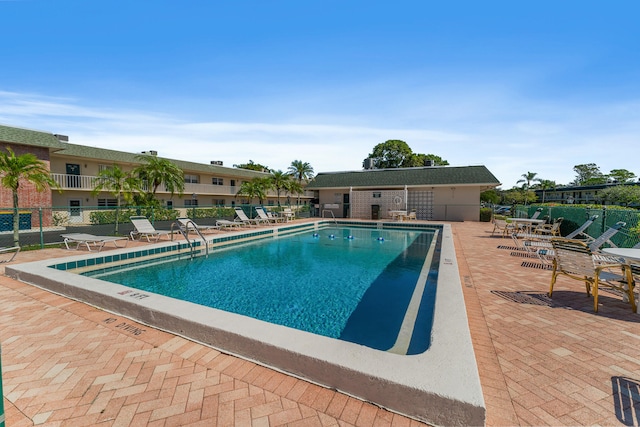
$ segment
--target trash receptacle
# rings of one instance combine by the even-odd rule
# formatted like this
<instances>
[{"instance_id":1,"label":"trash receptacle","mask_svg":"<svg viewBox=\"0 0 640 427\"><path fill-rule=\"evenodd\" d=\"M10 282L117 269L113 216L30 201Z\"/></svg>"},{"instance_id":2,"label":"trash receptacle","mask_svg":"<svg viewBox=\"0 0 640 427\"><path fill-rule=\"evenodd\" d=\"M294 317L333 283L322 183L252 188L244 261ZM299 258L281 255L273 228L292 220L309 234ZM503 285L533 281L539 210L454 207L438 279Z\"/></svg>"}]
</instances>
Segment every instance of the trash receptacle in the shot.
<instances>
[{"instance_id":1,"label":"trash receptacle","mask_svg":"<svg viewBox=\"0 0 640 427\"><path fill-rule=\"evenodd\" d=\"M380 219L380 205L371 205L371 218L372 220L376 220Z\"/></svg>"}]
</instances>

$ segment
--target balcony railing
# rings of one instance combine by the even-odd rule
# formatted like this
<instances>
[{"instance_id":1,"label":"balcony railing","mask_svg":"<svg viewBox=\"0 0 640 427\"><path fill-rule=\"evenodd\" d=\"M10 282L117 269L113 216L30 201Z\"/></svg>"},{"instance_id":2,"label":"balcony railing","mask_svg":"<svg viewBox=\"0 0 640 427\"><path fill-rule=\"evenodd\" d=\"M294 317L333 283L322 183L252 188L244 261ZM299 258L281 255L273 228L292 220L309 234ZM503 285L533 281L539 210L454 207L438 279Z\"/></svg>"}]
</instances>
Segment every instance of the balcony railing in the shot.
<instances>
[{"instance_id":1,"label":"balcony railing","mask_svg":"<svg viewBox=\"0 0 640 427\"><path fill-rule=\"evenodd\" d=\"M74 175L55 173L50 175L62 190L92 191L95 187L98 177L94 176L80 175ZM218 196L235 196L239 190L240 186L230 186L206 184L185 183L184 194L190 195L190 194ZM170 193L162 184L156 192L166 194ZM305 191L302 197L309 198L313 198L313 191ZM267 195L270 197L277 197L276 191L269 191ZM287 197L285 192L281 191L281 198Z\"/></svg>"}]
</instances>

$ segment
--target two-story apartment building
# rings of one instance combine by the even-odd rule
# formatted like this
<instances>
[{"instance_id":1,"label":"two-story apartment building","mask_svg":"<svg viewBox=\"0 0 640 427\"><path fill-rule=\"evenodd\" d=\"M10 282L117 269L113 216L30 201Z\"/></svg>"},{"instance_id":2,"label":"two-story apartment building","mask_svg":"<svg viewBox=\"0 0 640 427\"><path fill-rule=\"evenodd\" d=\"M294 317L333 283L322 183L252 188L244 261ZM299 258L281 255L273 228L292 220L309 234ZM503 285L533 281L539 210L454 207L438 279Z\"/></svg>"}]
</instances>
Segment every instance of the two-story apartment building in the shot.
<instances>
[{"instance_id":1,"label":"two-story apartment building","mask_svg":"<svg viewBox=\"0 0 640 427\"><path fill-rule=\"evenodd\" d=\"M144 162L139 159L140 154L159 155L157 152L131 153L68 143L69 137L45 132L0 125L0 149L10 148L18 155L28 152L33 153L49 167L53 178L62 191L47 191L39 194L32 186L25 183L21 188L19 193L20 205L26 207L47 207L68 208L70 216L79 215L84 207L107 207L116 205L115 197L106 190L93 195L96 179L100 170L116 165L125 171L130 171ZM169 159L184 171L185 187L183 195L172 194L161 186L156 193L162 205L167 207L226 206L256 202L236 195L242 183L257 177L268 177L268 173L224 166L221 161L213 160L208 164ZM12 207L11 191L0 187L0 208ZM271 205L276 204L276 192L270 192L265 203ZM307 192L301 196L302 203L306 203L312 198L313 192Z\"/></svg>"}]
</instances>

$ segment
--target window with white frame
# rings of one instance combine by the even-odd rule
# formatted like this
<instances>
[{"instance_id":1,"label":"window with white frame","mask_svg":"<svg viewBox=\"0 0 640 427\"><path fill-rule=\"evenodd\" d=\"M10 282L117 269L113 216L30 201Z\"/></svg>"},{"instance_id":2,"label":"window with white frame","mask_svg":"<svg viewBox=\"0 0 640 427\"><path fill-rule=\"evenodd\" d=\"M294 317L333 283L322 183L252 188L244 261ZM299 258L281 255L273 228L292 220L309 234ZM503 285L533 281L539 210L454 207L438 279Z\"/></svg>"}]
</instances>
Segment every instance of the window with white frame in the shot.
<instances>
[{"instance_id":1,"label":"window with white frame","mask_svg":"<svg viewBox=\"0 0 640 427\"><path fill-rule=\"evenodd\" d=\"M213 177L212 180L212 185L224 185L224 179L222 178Z\"/></svg>"}]
</instances>

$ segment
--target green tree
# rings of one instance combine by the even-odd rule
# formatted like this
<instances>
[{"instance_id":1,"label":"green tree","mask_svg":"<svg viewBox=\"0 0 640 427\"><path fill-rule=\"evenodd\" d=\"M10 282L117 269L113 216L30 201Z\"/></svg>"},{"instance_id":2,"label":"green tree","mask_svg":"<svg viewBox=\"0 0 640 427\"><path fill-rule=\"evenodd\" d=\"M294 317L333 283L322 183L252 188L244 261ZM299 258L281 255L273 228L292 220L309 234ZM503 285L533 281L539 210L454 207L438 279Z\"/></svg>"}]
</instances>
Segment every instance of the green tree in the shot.
<instances>
[{"instance_id":1,"label":"green tree","mask_svg":"<svg viewBox=\"0 0 640 427\"><path fill-rule=\"evenodd\" d=\"M263 178L257 177L249 181L243 182L236 194L236 197L241 196L247 197L250 204L255 197L259 200L259 204L262 204L264 199L267 197L267 192L271 187L271 183L269 178Z\"/></svg>"},{"instance_id":2,"label":"green tree","mask_svg":"<svg viewBox=\"0 0 640 427\"><path fill-rule=\"evenodd\" d=\"M524 183L523 188L524 186L527 190L531 188L531 183L534 182L540 182L541 180L542 179L536 177L538 173L532 172L528 172L525 174L520 175L524 177L516 182L517 183Z\"/></svg>"},{"instance_id":3,"label":"green tree","mask_svg":"<svg viewBox=\"0 0 640 427\"><path fill-rule=\"evenodd\" d=\"M545 199L546 191L549 190L555 189L557 186L556 182L551 180L540 180L539 187L542 191L542 203L545 203Z\"/></svg>"},{"instance_id":4,"label":"green tree","mask_svg":"<svg viewBox=\"0 0 640 427\"><path fill-rule=\"evenodd\" d=\"M264 172L270 172L270 168L266 166L262 165L258 163L254 163L253 160L249 160L249 162L244 164L234 164L233 167L244 169L257 171Z\"/></svg>"},{"instance_id":5,"label":"green tree","mask_svg":"<svg viewBox=\"0 0 640 427\"><path fill-rule=\"evenodd\" d=\"M626 206L633 204L640 203L640 187L633 185L617 185L605 189L599 192L598 195L601 199L609 202L612 204L616 204Z\"/></svg>"},{"instance_id":6,"label":"green tree","mask_svg":"<svg viewBox=\"0 0 640 427\"><path fill-rule=\"evenodd\" d=\"M300 160L293 160L291 164L288 169L288 174L295 178L299 183L306 182L313 178L314 174L314 170L312 166L308 162L304 162Z\"/></svg>"},{"instance_id":7,"label":"green tree","mask_svg":"<svg viewBox=\"0 0 640 427\"><path fill-rule=\"evenodd\" d=\"M575 165L573 169L577 175L573 183L574 185L578 186L600 184L606 183L606 176L600 172L599 167L594 163L585 164Z\"/></svg>"},{"instance_id":8,"label":"green tree","mask_svg":"<svg viewBox=\"0 0 640 427\"><path fill-rule=\"evenodd\" d=\"M483 202L493 204L497 204L501 201L501 196L496 189L489 189L491 190L487 190L480 193L480 201Z\"/></svg>"},{"instance_id":9,"label":"green tree","mask_svg":"<svg viewBox=\"0 0 640 427\"><path fill-rule=\"evenodd\" d=\"M413 153L410 147L405 141L399 140L388 140L383 143L378 144L374 147L372 152L367 156L372 159L376 168L399 168L411 161Z\"/></svg>"},{"instance_id":10,"label":"green tree","mask_svg":"<svg viewBox=\"0 0 640 427\"><path fill-rule=\"evenodd\" d=\"M269 178L271 181L271 187L276 190L277 198L277 205L280 206L280 195L282 190L286 190L291 180L291 175L288 174L280 170L272 171Z\"/></svg>"},{"instance_id":11,"label":"green tree","mask_svg":"<svg viewBox=\"0 0 640 427\"><path fill-rule=\"evenodd\" d=\"M140 155L136 158L144 163L133 170L133 174L138 176L143 187L146 187L146 201L155 204L159 204L156 198L156 192L160 185L164 184L165 188L169 191L172 197L176 192L180 195L183 195L185 184L183 170L169 160L150 155Z\"/></svg>"},{"instance_id":12,"label":"green tree","mask_svg":"<svg viewBox=\"0 0 640 427\"><path fill-rule=\"evenodd\" d=\"M19 246L19 196L18 194L21 183L27 182L33 185L38 192L44 191L50 188L58 188L57 184L51 177L46 164L31 153L25 153L17 157L11 148L7 147L5 152L0 152L0 181L3 187L10 189L12 191L13 207L13 234L14 246Z\"/></svg>"},{"instance_id":13,"label":"green tree","mask_svg":"<svg viewBox=\"0 0 640 427\"><path fill-rule=\"evenodd\" d=\"M114 165L99 172L93 183L94 187L92 193L95 197L102 191L106 191L113 195L116 199L116 210L115 217L114 234L118 234L119 219L119 215L121 203L121 199L126 203L133 201L134 194L140 191L141 183L138 177L134 176L132 173L123 171L119 166L114 164Z\"/></svg>"},{"instance_id":14,"label":"green tree","mask_svg":"<svg viewBox=\"0 0 640 427\"><path fill-rule=\"evenodd\" d=\"M623 183L631 181L635 179L636 175L632 172L625 169L612 169L609 174L608 177L612 180L619 183Z\"/></svg>"},{"instance_id":15,"label":"green tree","mask_svg":"<svg viewBox=\"0 0 640 427\"><path fill-rule=\"evenodd\" d=\"M449 165L448 161L444 160L439 156L432 154L428 154L414 153L407 143L401 140L388 140L383 143L377 144L368 156L373 160L375 168L390 168L413 167L420 167L425 166L426 160L431 160L434 166L439 166Z\"/></svg>"},{"instance_id":16,"label":"green tree","mask_svg":"<svg viewBox=\"0 0 640 427\"><path fill-rule=\"evenodd\" d=\"M403 167L420 167L425 166L427 160L431 160L433 166L442 166L449 165L449 162L443 159L439 156L432 154L419 154L413 153L410 157L406 159L402 166Z\"/></svg>"}]
</instances>

